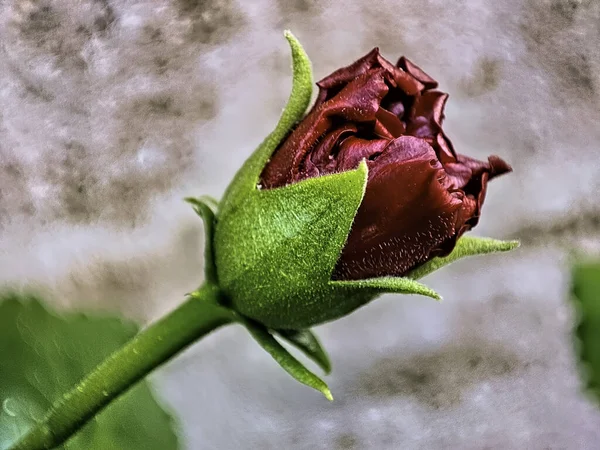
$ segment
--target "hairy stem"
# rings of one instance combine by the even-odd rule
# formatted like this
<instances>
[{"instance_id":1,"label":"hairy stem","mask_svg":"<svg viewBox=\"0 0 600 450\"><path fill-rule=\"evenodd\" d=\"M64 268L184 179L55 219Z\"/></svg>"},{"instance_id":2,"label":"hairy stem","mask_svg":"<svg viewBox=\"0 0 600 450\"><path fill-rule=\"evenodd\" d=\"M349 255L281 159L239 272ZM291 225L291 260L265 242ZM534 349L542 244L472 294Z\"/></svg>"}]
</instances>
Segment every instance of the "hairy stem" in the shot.
<instances>
[{"instance_id":1,"label":"hairy stem","mask_svg":"<svg viewBox=\"0 0 600 450\"><path fill-rule=\"evenodd\" d=\"M98 413L152 371L192 343L221 326L235 321L235 313L216 304L221 292L213 285L205 284L180 306L166 316L143 330L99 365L75 387L54 403L43 420L37 424L12 446L10 450L38 450L51 449L63 443Z\"/></svg>"}]
</instances>

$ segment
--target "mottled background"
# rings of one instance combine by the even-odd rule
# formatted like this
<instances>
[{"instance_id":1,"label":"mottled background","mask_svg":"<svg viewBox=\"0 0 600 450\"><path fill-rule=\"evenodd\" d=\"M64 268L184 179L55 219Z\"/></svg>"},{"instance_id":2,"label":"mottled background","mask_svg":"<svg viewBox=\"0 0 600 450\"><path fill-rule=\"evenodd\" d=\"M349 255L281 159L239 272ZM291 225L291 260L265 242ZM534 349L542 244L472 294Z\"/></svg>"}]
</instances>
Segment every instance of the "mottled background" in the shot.
<instances>
[{"instance_id":1,"label":"mottled background","mask_svg":"<svg viewBox=\"0 0 600 450\"><path fill-rule=\"evenodd\" d=\"M492 183L478 234L522 238L523 246L518 252L461 262L425 280L446 297L442 305L426 298L388 295L349 317L317 329L334 362L334 374L327 379L337 400L332 404L289 378L240 328L225 329L187 351L152 377L164 402L176 412L189 449L600 449L600 412L581 394L569 332L575 319L569 303L569 254L572 249L600 252L600 155L600 2L596 0L388 0L382 1L252 0L68 0L44 1L2 0L0 10L0 283L39 288L59 307L115 311L145 322L174 307L201 279L202 224L181 200L184 195L221 194L237 167L275 123L290 89L290 60L282 29L292 28L312 58L317 79L378 46L390 60L404 53L437 78L452 96L447 109L446 131L461 152L482 158L496 152L512 163L516 172Z\"/></svg>"}]
</instances>

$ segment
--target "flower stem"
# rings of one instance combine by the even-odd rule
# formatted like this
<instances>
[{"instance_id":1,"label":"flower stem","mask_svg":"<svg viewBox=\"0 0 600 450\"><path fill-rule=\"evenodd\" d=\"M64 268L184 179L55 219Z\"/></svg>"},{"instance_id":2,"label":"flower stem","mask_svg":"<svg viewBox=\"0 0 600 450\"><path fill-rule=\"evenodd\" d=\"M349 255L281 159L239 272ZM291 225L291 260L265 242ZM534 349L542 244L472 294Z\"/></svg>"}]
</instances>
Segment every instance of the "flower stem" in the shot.
<instances>
[{"instance_id":1,"label":"flower stem","mask_svg":"<svg viewBox=\"0 0 600 450\"><path fill-rule=\"evenodd\" d=\"M10 450L43 450L53 448L63 443L105 407L152 371L192 343L221 326L235 321L235 313L219 305L217 301L221 294L218 288L211 284L205 284L181 305L166 316L142 331L101 363L75 387L54 403L43 420L37 424L17 442L12 446Z\"/></svg>"}]
</instances>

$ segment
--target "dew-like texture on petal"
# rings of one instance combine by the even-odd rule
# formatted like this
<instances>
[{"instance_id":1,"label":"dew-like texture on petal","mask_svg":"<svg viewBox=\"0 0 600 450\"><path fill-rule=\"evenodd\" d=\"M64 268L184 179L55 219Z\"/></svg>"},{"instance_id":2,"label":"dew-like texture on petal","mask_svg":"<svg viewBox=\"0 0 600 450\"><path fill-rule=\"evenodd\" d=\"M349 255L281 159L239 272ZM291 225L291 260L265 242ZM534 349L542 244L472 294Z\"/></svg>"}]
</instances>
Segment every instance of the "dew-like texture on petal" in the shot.
<instances>
[{"instance_id":1,"label":"dew-like texture on petal","mask_svg":"<svg viewBox=\"0 0 600 450\"><path fill-rule=\"evenodd\" d=\"M332 275L333 279L347 280L386 276L401 276L434 257L447 255L452 251L458 238L477 224L485 197L488 180L511 170L510 166L496 155L481 161L457 153L442 128L448 94L437 90L438 82L403 56L395 65L383 58L376 48L349 66L339 69L318 83L319 95L311 111L276 151L262 173L261 184L266 189L283 186L305 179L353 169L364 159L370 168L365 196L356 216L348 239Z\"/></svg>"}]
</instances>

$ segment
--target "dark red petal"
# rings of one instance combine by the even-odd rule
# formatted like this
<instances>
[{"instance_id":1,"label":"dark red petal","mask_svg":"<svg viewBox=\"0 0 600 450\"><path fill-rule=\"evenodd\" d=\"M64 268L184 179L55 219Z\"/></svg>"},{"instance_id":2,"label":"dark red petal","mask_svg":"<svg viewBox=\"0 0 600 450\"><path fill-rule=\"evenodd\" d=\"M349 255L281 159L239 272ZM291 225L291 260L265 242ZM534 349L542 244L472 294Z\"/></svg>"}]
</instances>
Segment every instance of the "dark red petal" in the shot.
<instances>
[{"instance_id":1,"label":"dark red petal","mask_svg":"<svg viewBox=\"0 0 600 450\"><path fill-rule=\"evenodd\" d=\"M395 136L378 120L376 120L374 124L373 132L376 138L377 137L382 138L388 140L388 141L394 139Z\"/></svg>"},{"instance_id":2,"label":"dark red petal","mask_svg":"<svg viewBox=\"0 0 600 450\"><path fill-rule=\"evenodd\" d=\"M422 138L429 138L433 143L433 138L436 134L436 130L432 126L431 122L428 117L424 116L418 116L407 122L407 134L417 137Z\"/></svg>"},{"instance_id":3,"label":"dark red petal","mask_svg":"<svg viewBox=\"0 0 600 450\"><path fill-rule=\"evenodd\" d=\"M379 52L379 48L373 48L369 53L348 66L339 69L316 83L319 88L319 94L313 107L313 110L337 93L341 88L359 76L365 73L376 65L378 60Z\"/></svg>"},{"instance_id":4,"label":"dark red petal","mask_svg":"<svg viewBox=\"0 0 600 450\"><path fill-rule=\"evenodd\" d=\"M388 78L399 88L409 95L415 95L425 89L425 85L420 80L404 70L394 65L389 61L381 56L378 48L374 48L369 53L348 66L339 69L316 83L319 88L319 94L313 107L314 109L337 94L340 88L365 73L374 68L382 68L389 77Z\"/></svg>"},{"instance_id":5,"label":"dark red petal","mask_svg":"<svg viewBox=\"0 0 600 450\"><path fill-rule=\"evenodd\" d=\"M332 117L338 117L344 121L361 122L374 121L381 101L389 89L384 80L382 69L368 71L349 83L332 99L325 102L308 114L274 154L262 173L262 185L266 188L272 188L288 184L297 178L303 178L300 172L302 163L306 156L313 148L319 138L332 128Z\"/></svg>"},{"instance_id":6,"label":"dark red petal","mask_svg":"<svg viewBox=\"0 0 600 450\"><path fill-rule=\"evenodd\" d=\"M295 175L292 182L296 182L308 178L312 178L317 177L322 175L323 171L322 167L314 164L308 157L304 162L302 169L300 173Z\"/></svg>"},{"instance_id":7,"label":"dark red petal","mask_svg":"<svg viewBox=\"0 0 600 450\"><path fill-rule=\"evenodd\" d=\"M444 167L448 176L451 181L451 185L453 189L463 189L471 179L473 175L472 169L466 165L457 162L455 163L448 163L444 164Z\"/></svg>"},{"instance_id":8,"label":"dark red petal","mask_svg":"<svg viewBox=\"0 0 600 450\"><path fill-rule=\"evenodd\" d=\"M448 98L448 94L437 91L426 91L420 96L415 97L408 121L407 126L407 133L412 135L430 140L440 160L444 165L456 162L456 154L449 139L445 136L442 130L442 125L444 117L444 108Z\"/></svg>"},{"instance_id":9,"label":"dark red petal","mask_svg":"<svg viewBox=\"0 0 600 450\"><path fill-rule=\"evenodd\" d=\"M395 138L402 136L406 133L406 126L396 115L389 111L380 107L376 115L377 120L389 134L384 137L392 136L390 137ZM378 129L375 129L376 134Z\"/></svg>"},{"instance_id":10,"label":"dark red petal","mask_svg":"<svg viewBox=\"0 0 600 450\"><path fill-rule=\"evenodd\" d=\"M337 149L337 145L343 137L347 134L355 133L357 131L357 127L351 123L347 123L337 129L331 131L322 138L315 146L310 155L310 161L319 167L325 167L332 162L333 152Z\"/></svg>"},{"instance_id":11,"label":"dark red petal","mask_svg":"<svg viewBox=\"0 0 600 450\"><path fill-rule=\"evenodd\" d=\"M474 198L471 196L463 194L463 198L461 207L457 215L456 224L457 222L457 229L454 237L454 241L463 234L477 224L479 216L480 206L481 204L478 199Z\"/></svg>"},{"instance_id":12,"label":"dark red petal","mask_svg":"<svg viewBox=\"0 0 600 450\"><path fill-rule=\"evenodd\" d=\"M489 171L490 175L490 180L494 178L503 174L508 173L512 171L512 167L502 159L495 155L491 155L488 160L490 167ZM460 156L464 158L464 154Z\"/></svg>"},{"instance_id":13,"label":"dark red petal","mask_svg":"<svg viewBox=\"0 0 600 450\"><path fill-rule=\"evenodd\" d=\"M487 162L482 161L459 154L457 163L448 164L444 165L452 189L460 189L465 193L465 197L461 211L457 220L458 225L456 238L460 237L463 233L471 229L477 225L485 197L488 181L495 177L512 170L509 165L497 156L491 156Z\"/></svg>"},{"instance_id":14,"label":"dark red petal","mask_svg":"<svg viewBox=\"0 0 600 450\"><path fill-rule=\"evenodd\" d=\"M384 73L382 69L372 69L361 75L349 83L332 99L324 103L319 109L323 110L328 116L335 115L347 120L360 122L374 120L382 99L390 89L384 81Z\"/></svg>"},{"instance_id":15,"label":"dark red petal","mask_svg":"<svg viewBox=\"0 0 600 450\"><path fill-rule=\"evenodd\" d=\"M428 91L421 95L416 97L411 112L411 121L409 121L407 128L407 132L412 135L417 135L425 137L434 137L441 129L444 116L444 107L448 97L448 94L436 91ZM422 131L418 134L418 129L428 130Z\"/></svg>"},{"instance_id":16,"label":"dark red petal","mask_svg":"<svg viewBox=\"0 0 600 450\"><path fill-rule=\"evenodd\" d=\"M455 217L455 234L449 237L430 253L430 258L437 257L444 257L451 253L454 248L459 237L476 225L478 218L477 212L479 209L476 200L469 196L465 196L462 192L459 191L454 193L458 198L462 198L462 204Z\"/></svg>"},{"instance_id":17,"label":"dark red petal","mask_svg":"<svg viewBox=\"0 0 600 450\"><path fill-rule=\"evenodd\" d=\"M438 170L443 168L436 157L435 152L431 155L429 150L433 150L430 145L423 140L409 136L402 136L389 142L384 151L378 159L376 164L369 164L369 178L376 177L380 170L384 169L386 165L406 161L424 159L427 155L431 166Z\"/></svg>"},{"instance_id":18,"label":"dark red petal","mask_svg":"<svg viewBox=\"0 0 600 450\"><path fill-rule=\"evenodd\" d=\"M261 175L261 183L264 188L274 188L288 184L293 181L302 160L320 136L326 132L331 125L331 121L322 110L319 109L308 115L298 126L284 142L282 146L276 151L269 162L265 167Z\"/></svg>"},{"instance_id":19,"label":"dark red petal","mask_svg":"<svg viewBox=\"0 0 600 450\"><path fill-rule=\"evenodd\" d=\"M452 163L457 161L457 155L450 140L446 137L442 130L441 132L437 133L436 140L437 145L434 145L434 149L435 149L439 159L444 164Z\"/></svg>"},{"instance_id":20,"label":"dark red petal","mask_svg":"<svg viewBox=\"0 0 600 450\"><path fill-rule=\"evenodd\" d=\"M380 155L386 148L390 142L388 139L367 140L352 136L345 139L339 146L340 149L336 159L337 164L336 171L342 171L355 169L363 159L369 159Z\"/></svg>"},{"instance_id":21,"label":"dark red petal","mask_svg":"<svg viewBox=\"0 0 600 450\"><path fill-rule=\"evenodd\" d=\"M480 178L485 173L491 179L513 170L507 163L497 156L490 156L487 161L481 161L458 153L456 163L443 164L449 176L453 181L453 188L463 190L468 194L477 197L479 193L486 186L482 186Z\"/></svg>"},{"instance_id":22,"label":"dark red petal","mask_svg":"<svg viewBox=\"0 0 600 450\"><path fill-rule=\"evenodd\" d=\"M397 66L401 68L418 80L424 85L426 89L435 89L438 85L437 81L428 75L420 68L413 63L405 57L401 57L397 62Z\"/></svg>"},{"instance_id":23,"label":"dark red petal","mask_svg":"<svg viewBox=\"0 0 600 450\"><path fill-rule=\"evenodd\" d=\"M370 69L378 62L379 54L379 48L375 47L367 54L348 66L340 68L318 82L317 85L321 88L327 89L339 85L343 85L351 81L357 77L365 73Z\"/></svg>"},{"instance_id":24,"label":"dark red petal","mask_svg":"<svg viewBox=\"0 0 600 450\"><path fill-rule=\"evenodd\" d=\"M448 98L448 94L446 93L435 91L427 91L416 99L414 106L416 115L423 115L431 118L436 125L441 128L444 117L444 108Z\"/></svg>"},{"instance_id":25,"label":"dark red petal","mask_svg":"<svg viewBox=\"0 0 600 450\"><path fill-rule=\"evenodd\" d=\"M380 157L369 163L369 179L364 199L357 214L349 237L333 275L337 279L361 279L389 275L401 275L428 259L431 252L454 234L457 214L462 204L460 193L449 193L444 184L444 172L436 158L433 148L420 139L412 137L401 137L391 142Z\"/></svg>"},{"instance_id":26,"label":"dark red petal","mask_svg":"<svg viewBox=\"0 0 600 450\"><path fill-rule=\"evenodd\" d=\"M425 89L425 87L420 81L404 71L395 66L379 55L379 61L381 65L391 77L396 87L402 90L406 94L410 96L416 95Z\"/></svg>"}]
</instances>

